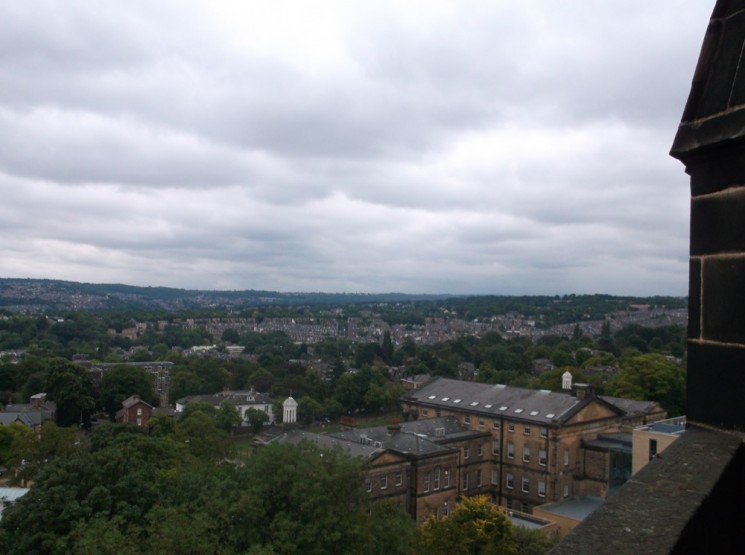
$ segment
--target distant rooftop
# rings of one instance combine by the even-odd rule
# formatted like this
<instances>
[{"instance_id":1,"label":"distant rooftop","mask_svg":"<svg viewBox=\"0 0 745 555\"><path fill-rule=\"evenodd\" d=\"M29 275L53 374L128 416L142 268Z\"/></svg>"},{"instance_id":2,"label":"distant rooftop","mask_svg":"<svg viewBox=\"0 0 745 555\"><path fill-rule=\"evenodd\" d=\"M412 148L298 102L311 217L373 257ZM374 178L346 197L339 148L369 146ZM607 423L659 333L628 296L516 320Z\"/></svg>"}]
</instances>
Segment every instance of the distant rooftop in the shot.
<instances>
[{"instance_id":1,"label":"distant rooftop","mask_svg":"<svg viewBox=\"0 0 745 555\"><path fill-rule=\"evenodd\" d=\"M542 424L567 420L586 404L587 400L573 396L565 391L558 392L458 380L438 377L420 388L409 393L406 397L426 406L449 408L459 408L487 415L501 415L515 419ZM599 395L598 399L614 408L621 414L634 416L648 414L658 406L656 402L632 400Z\"/></svg>"},{"instance_id":2,"label":"distant rooftop","mask_svg":"<svg viewBox=\"0 0 745 555\"><path fill-rule=\"evenodd\" d=\"M378 451L378 448L374 446L337 438L331 436L304 431L297 429L292 429L270 440L270 443L282 443L297 444L303 441L311 441L316 445L323 448L331 449L339 447L354 457L371 458L374 453Z\"/></svg>"},{"instance_id":3,"label":"distant rooftop","mask_svg":"<svg viewBox=\"0 0 745 555\"><path fill-rule=\"evenodd\" d=\"M678 417L676 418L668 419L652 423L639 428L639 430L671 435L678 435L683 433L686 428L686 417Z\"/></svg>"},{"instance_id":4,"label":"distant rooftop","mask_svg":"<svg viewBox=\"0 0 745 555\"><path fill-rule=\"evenodd\" d=\"M583 520L598 508L604 504L605 500L601 498L592 496L577 496L559 502L546 504L541 506L542 510L567 517L577 520Z\"/></svg>"},{"instance_id":5,"label":"distant rooftop","mask_svg":"<svg viewBox=\"0 0 745 555\"><path fill-rule=\"evenodd\" d=\"M508 511L508 517L513 525L534 530L544 528L553 524L549 521L538 518L528 514L511 511Z\"/></svg>"}]
</instances>

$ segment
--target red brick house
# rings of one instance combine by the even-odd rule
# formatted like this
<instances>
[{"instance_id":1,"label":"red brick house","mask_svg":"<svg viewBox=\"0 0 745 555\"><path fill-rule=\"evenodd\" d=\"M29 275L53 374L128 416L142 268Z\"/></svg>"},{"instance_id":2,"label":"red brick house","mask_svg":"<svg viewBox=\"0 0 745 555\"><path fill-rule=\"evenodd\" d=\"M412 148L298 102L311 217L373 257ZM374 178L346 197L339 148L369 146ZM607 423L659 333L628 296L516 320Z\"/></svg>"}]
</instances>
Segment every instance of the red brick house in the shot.
<instances>
[{"instance_id":1,"label":"red brick house","mask_svg":"<svg viewBox=\"0 0 745 555\"><path fill-rule=\"evenodd\" d=\"M141 399L138 395L133 395L122 402L122 409L117 412L116 417L116 421L120 423L128 423L133 424L139 427L147 427L153 412L153 407Z\"/></svg>"}]
</instances>

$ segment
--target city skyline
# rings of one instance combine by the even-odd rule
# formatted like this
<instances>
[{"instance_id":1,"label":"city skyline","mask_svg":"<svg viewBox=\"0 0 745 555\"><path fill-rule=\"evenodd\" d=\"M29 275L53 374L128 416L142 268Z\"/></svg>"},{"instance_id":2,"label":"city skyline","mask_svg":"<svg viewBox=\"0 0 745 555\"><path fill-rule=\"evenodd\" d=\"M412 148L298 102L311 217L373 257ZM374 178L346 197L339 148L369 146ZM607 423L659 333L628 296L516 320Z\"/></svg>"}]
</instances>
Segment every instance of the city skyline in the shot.
<instances>
[{"instance_id":1,"label":"city skyline","mask_svg":"<svg viewBox=\"0 0 745 555\"><path fill-rule=\"evenodd\" d=\"M611 2L371 2L349 3L169 2L108 4L28 2L0 7L0 131L1 251L5 276L193 289L456 294L536 294L601 293L642 296L687 294L689 190L682 164L667 156L683 109L713 2L672 1L652 4L637 0L622 5Z\"/></svg>"}]
</instances>

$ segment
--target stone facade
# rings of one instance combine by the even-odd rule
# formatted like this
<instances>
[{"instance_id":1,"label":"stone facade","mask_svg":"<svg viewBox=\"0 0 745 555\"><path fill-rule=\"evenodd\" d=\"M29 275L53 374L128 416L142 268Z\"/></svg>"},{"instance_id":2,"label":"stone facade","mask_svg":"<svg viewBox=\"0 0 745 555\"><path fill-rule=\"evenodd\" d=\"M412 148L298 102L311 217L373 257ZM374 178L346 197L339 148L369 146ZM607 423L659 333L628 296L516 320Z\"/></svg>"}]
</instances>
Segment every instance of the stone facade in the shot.
<instances>
[{"instance_id":1,"label":"stone facade","mask_svg":"<svg viewBox=\"0 0 745 555\"><path fill-rule=\"evenodd\" d=\"M451 416L472 430L488 433L488 443L484 448L486 465L473 469L464 464L469 487L478 468L482 471L482 485L480 492L489 494L501 505L528 513L537 505L577 495L607 496L610 488L611 449L588 449L588 442L595 441L602 434L626 429L630 432L634 426L664 418L667 413L655 402L633 401L595 395L585 384L575 384L570 392L554 392L437 378L421 388L410 392L403 400L403 412L418 420ZM630 471L630 442L629 438L629 475Z\"/></svg>"},{"instance_id":2,"label":"stone facade","mask_svg":"<svg viewBox=\"0 0 745 555\"><path fill-rule=\"evenodd\" d=\"M724 428L745 430L745 413L742 409L742 396L729 393L745 391L745 329L742 318L745 307L745 199L745 71L740 62L745 25L745 1L718 2L707 30L689 98L670 154L682 161L690 178L691 200L690 272L689 281L688 388L687 416L691 422L699 422Z\"/></svg>"},{"instance_id":3,"label":"stone facade","mask_svg":"<svg viewBox=\"0 0 745 555\"><path fill-rule=\"evenodd\" d=\"M297 429L288 430L272 440L281 443L295 443L307 439L322 447L340 447L352 455L366 458L369 462L365 478L365 491L374 499L391 499L400 503L419 524L431 515L439 517L447 516L461 495L490 494L489 473L493 463L489 448L491 435L485 431L472 430L452 417L443 417L386 426L350 430L328 435L315 434Z\"/></svg>"}]
</instances>

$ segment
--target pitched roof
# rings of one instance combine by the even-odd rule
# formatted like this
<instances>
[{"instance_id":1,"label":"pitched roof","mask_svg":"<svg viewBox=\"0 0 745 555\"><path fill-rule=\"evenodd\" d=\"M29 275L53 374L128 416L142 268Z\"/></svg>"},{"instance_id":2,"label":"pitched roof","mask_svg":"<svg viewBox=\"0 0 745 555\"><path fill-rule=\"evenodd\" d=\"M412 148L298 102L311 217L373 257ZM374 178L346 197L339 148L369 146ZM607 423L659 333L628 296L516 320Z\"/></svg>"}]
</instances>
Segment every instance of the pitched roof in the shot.
<instances>
[{"instance_id":1,"label":"pitched roof","mask_svg":"<svg viewBox=\"0 0 745 555\"><path fill-rule=\"evenodd\" d=\"M492 417L502 415L510 419L530 422L540 425L550 424L555 421L564 422L585 406L594 400L606 404L624 416L649 413L659 409L657 403L646 401L636 401L604 396L581 399L567 393L490 384L449 379L440 377L433 380L419 389L412 391L404 397L404 401L408 400L424 406L447 409L457 409Z\"/></svg>"},{"instance_id":2,"label":"pitched roof","mask_svg":"<svg viewBox=\"0 0 745 555\"><path fill-rule=\"evenodd\" d=\"M621 410L627 416L640 416L663 410L657 401L644 401L620 398L601 395L599 398Z\"/></svg>"},{"instance_id":3,"label":"pitched roof","mask_svg":"<svg viewBox=\"0 0 745 555\"><path fill-rule=\"evenodd\" d=\"M183 405L196 402L207 403L217 407L224 401L226 401L234 405L248 405L259 404L263 405L272 403L272 399L268 394L256 392L252 389L247 391L225 391L213 394L191 395L178 400L177 404Z\"/></svg>"},{"instance_id":4,"label":"pitched roof","mask_svg":"<svg viewBox=\"0 0 745 555\"><path fill-rule=\"evenodd\" d=\"M437 378L405 397L426 406L465 410L490 416L503 415L510 418L538 423L551 423L554 419L562 420L572 414L583 401L569 394L500 385L496 385L443 378Z\"/></svg>"},{"instance_id":5,"label":"pitched roof","mask_svg":"<svg viewBox=\"0 0 745 555\"><path fill-rule=\"evenodd\" d=\"M121 402L124 408L130 408L138 404L143 404L151 408L153 407L146 402L142 400L138 395L133 395Z\"/></svg>"},{"instance_id":6,"label":"pitched roof","mask_svg":"<svg viewBox=\"0 0 745 555\"><path fill-rule=\"evenodd\" d=\"M442 417L412 421L393 426L381 426L369 428L348 430L330 435L353 442L363 443L368 442L404 455L423 456L451 452L452 448L446 446L449 441L463 439L470 437L489 436L489 432L472 430L461 423L453 416Z\"/></svg>"},{"instance_id":7,"label":"pitched roof","mask_svg":"<svg viewBox=\"0 0 745 555\"><path fill-rule=\"evenodd\" d=\"M327 448L339 447L354 457L372 458L379 448L374 446L350 441L336 437L296 429L292 429L281 434L269 440L269 443L282 443L297 444L303 441L310 441L320 447Z\"/></svg>"},{"instance_id":8,"label":"pitched roof","mask_svg":"<svg viewBox=\"0 0 745 555\"><path fill-rule=\"evenodd\" d=\"M32 427L41 424L41 415L37 412L30 412L5 411L7 412L0 412L0 425L8 425L17 421L29 427Z\"/></svg>"},{"instance_id":9,"label":"pitched roof","mask_svg":"<svg viewBox=\"0 0 745 555\"><path fill-rule=\"evenodd\" d=\"M388 432L385 427L375 427L377 428L357 429L349 430L331 435L334 437L352 444L366 444L389 450L404 455L424 456L451 452L452 448L444 447L439 445L422 434L407 433L399 430Z\"/></svg>"}]
</instances>

